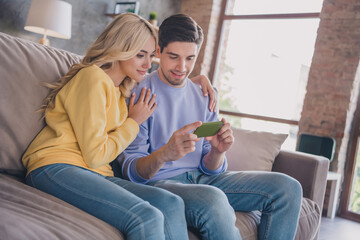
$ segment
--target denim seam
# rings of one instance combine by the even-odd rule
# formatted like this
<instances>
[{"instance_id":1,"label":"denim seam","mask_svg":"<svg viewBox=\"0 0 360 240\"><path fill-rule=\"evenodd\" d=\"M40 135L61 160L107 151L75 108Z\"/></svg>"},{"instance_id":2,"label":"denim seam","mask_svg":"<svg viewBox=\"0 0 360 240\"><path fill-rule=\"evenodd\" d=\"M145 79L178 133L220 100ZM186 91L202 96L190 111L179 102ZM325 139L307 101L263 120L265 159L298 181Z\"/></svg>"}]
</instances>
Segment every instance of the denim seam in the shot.
<instances>
[{"instance_id":1,"label":"denim seam","mask_svg":"<svg viewBox=\"0 0 360 240\"><path fill-rule=\"evenodd\" d=\"M166 228L167 233L168 237L170 240L175 239L171 234L171 231L169 225L166 220L164 222L164 228ZM164 218L165 218L165 214L164 213Z\"/></svg>"},{"instance_id":2,"label":"denim seam","mask_svg":"<svg viewBox=\"0 0 360 240\"><path fill-rule=\"evenodd\" d=\"M197 213L189 208L187 208L186 211L187 212L191 213L192 217L191 216L192 220L194 217L192 216L198 216L199 220L199 222L205 222L202 219L202 215ZM203 229L204 227L206 231L204 232L207 233L206 239L210 239L209 233L211 232L206 228L206 225L203 225ZM203 239L204 235L203 237L202 232L200 232L200 234L202 237ZM196 226L195 227L195 228L199 230L201 229Z\"/></svg>"},{"instance_id":3,"label":"denim seam","mask_svg":"<svg viewBox=\"0 0 360 240\"><path fill-rule=\"evenodd\" d=\"M271 202L270 204L271 212L267 214L269 214L269 220L267 222L264 235L264 240L266 240L268 236L269 232L269 229L270 223L272 219L272 213L274 209L273 202L273 197L272 199L271 195L261 192L253 191L224 191L225 194L248 193L250 193L264 196L270 200Z\"/></svg>"},{"instance_id":4,"label":"denim seam","mask_svg":"<svg viewBox=\"0 0 360 240\"><path fill-rule=\"evenodd\" d=\"M188 179L190 183L195 184L195 183L189 176L189 174L187 174L187 179Z\"/></svg>"},{"instance_id":5,"label":"denim seam","mask_svg":"<svg viewBox=\"0 0 360 240\"><path fill-rule=\"evenodd\" d=\"M273 200L272 196L268 194L263 192L253 191L224 191L225 194L230 194L245 193L249 193L258 194L266 197L272 200Z\"/></svg>"},{"instance_id":6,"label":"denim seam","mask_svg":"<svg viewBox=\"0 0 360 240\"><path fill-rule=\"evenodd\" d=\"M101 201L100 199L96 198L93 196L82 192L75 189L71 188L52 178L48 172L47 169L45 169L43 170L50 180L60 187L70 191L81 196L100 203L106 204L113 207L118 209L124 212L127 212L128 209L122 207L107 201ZM143 224L141 222L141 218L137 216L137 215L130 212L130 215L134 216L134 218L138 221L140 226L141 226L141 234L143 237L144 240L145 238L145 236Z\"/></svg>"}]
</instances>

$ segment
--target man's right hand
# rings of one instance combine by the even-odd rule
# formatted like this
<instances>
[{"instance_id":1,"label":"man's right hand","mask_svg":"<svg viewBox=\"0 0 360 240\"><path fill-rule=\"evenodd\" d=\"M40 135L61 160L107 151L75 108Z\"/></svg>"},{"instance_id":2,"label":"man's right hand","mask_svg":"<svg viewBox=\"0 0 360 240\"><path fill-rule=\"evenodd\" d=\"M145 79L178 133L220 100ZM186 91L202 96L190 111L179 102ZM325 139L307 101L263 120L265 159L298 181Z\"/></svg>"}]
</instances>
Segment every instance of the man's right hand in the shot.
<instances>
[{"instance_id":1,"label":"man's right hand","mask_svg":"<svg viewBox=\"0 0 360 240\"><path fill-rule=\"evenodd\" d=\"M189 131L197 129L202 123L199 121L193 123L189 124L174 132L167 144L162 147L161 156L165 162L174 161L179 159L183 157L187 154L191 152L195 151L195 143L199 141L201 139L196 136L196 135Z\"/></svg>"},{"instance_id":2,"label":"man's right hand","mask_svg":"<svg viewBox=\"0 0 360 240\"><path fill-rule=\"evenodd\" d=\"M202 123L199 121L187 125L178 130L174 132L167 144L163 146L149 155L138 159L136 165L136 169L138 173L142 178L146 179L150 179L154 177L157 172L161 169L166 162L173 161L177 160L189 153L195 151L195 143L200 140L197 136L190 131L195 129L201 125Z\"/></svg>"}]
</instances>

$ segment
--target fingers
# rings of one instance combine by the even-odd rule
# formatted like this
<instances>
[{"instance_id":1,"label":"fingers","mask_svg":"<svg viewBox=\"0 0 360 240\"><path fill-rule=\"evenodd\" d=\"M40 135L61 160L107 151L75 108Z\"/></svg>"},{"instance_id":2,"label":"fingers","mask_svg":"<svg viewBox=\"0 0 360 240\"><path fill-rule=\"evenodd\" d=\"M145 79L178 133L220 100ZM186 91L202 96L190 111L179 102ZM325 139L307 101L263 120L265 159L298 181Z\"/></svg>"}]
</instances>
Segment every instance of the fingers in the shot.
<instances>
[{"instance_id":1,"label":"fingers","mask_svg":"<svg viewBox=\"0 0 360 240\"><path fill-rule=\"evenodd\" d=\"M139 101L143 102L145 97L146 89L147 88L143 88L141 91L140 95L139 96L138 103Z\"/></svg>"},{"instance_id":2,"label":"fingers","mask_svg":"<svg viewBox=\"0 0 360 240\"><path fill-rule=\"evenodd\" d=\"M231 128L230 123L229 123L224 119L226 118L222 118L221 120L224 124L218 132L218 133L216 134L221 135L228 130L232 130L229 128Z\"/></svg>"},{"instance_id":3,"label":"fingers","mask_svg":"<svg viewBox=\"0 0 360 240\"><path fill-rule=\"evenodd\" d=\"M152 115L155 110L157 105L156 100L156 95L151 93L150 89L143 88L140 93L139 97L136 103L135 104L136 98L136 97L135 93L132 94L129 103L129 111L128 116L134 119L137 123L141 124Z\"/></svg>"},{"instance_id":4,"label":"fingers","mask_svg":"<svg viewBox=\"0 0 360 240\"><path fill-rule=\"evenodd\" d=\"M233 131L232 131L230 123L229 123L224 119L226 118L222 118L221 120L224 124L217 134L220 140L226 142L224 143L228 143L233 142Z\"/></svg>"},{"instance_id":5,"label":"fingers","mask_svg":"<svg viewBox=\"0 0 360 240\"><path fill-rule=\"evenodd\" d=\"M191 152L195 150L195 143L201 140L195 134L191 133L183 134L179 134L179 132L175 132L172 137L172 143L174 143L170 145L176 146L178 152L187 154L185 153Z\"/></svg>"},{"instance_id":6,"label":"fingers","mask_svg":"<svg viewBox=\"0 0 360 240\"><path fill-rule=\"evenodd\" d=\"M153 105L149 105L150 107L150 115L154 112L157 106L157 105L156 101Z\"/></svg>"},{"instance_id":7,"label":"fingers","mask_svg":"<svg viewBox=\"0 0 360 240\"><path fill-rule=\"evenodd\" d=\"M144 101L145 103L149 103L150 99L152 96L150 89L148 89L147 88L145 97Z\"/></svg>"},{"instance_id":8,"label":"fingers","mask_svg":"<svg viewBox=\"0 0 360 240\"><path fill-rule=\"evenodd\" d=\"M138 99L136 104L140 104L144 103L144 104L149 106L151 108L154 106L155 102L156 94L152 94L150 89L143 88L140 93L139 99ZM131 96L130 102L130 106L133 106L135 103L135 94L134 92Z\"/></svg>"},{"instance_id":9,"label":"fingers","mask_svg":"<svg viewBox=\"0 0 360 240\"><path fill-rule=\"evenodd\" d=\"M151 99L148 103L148 105L152 108L155 104L156 106L155 97L156 99L156 94L152 94ZM149 95L151 95L150 93Z\"/></svg>"},{"instance_id":10,"label":"fingers","mask_svg":"<svg viewBox=\"0 0 360 240\"><path fill-rule=\"evenodd\" d=\"M206 88L202 88L203 96L208 96L208 89Z\"/></svg>"},{"instance_id":11,"label":"fingers","mask_svg":"<svg viewBox=\"0 0 360 240\"><path fill-rule=\"evenodd\" d=\"M134 106L136 95L134 92L131 94L130 103L129 101L129 106Z\"/></svg>"},{"instance_id":12,"label":"fingers","mask_svg":"<svg viewBox=\"0 0 360 240\"><path fill-rule=\"evenodd\" d=\"M211 89L208 90L210 99L209 104L209 108L210 112L215 112L216 106L216 100L214 91Z\"/></svg>"},{"instance_id":13,"label":"fingers","mask_svg":"<svg viewBox=\"0 0 360 240\"><path fill-rule=\"evenodd\" d=\"M196 121L198 122L194 122L187 125L181 128L174 133L178 134L183 134L187 133L192 130L194 130L202 124L201 121Z\"/></svg>"},{"instance_id":14,"label":"fingers","mask_svg":"<svg viewBox=\"0 0 360 240\"><path fill-rule=\"evenodd\" d=\"M217 103L217 91L213 88L210 86L210 89L208 90L210 99L209 104L209 108L210 112L214 112L216 111Z\"/></svg>"}]
</instances>

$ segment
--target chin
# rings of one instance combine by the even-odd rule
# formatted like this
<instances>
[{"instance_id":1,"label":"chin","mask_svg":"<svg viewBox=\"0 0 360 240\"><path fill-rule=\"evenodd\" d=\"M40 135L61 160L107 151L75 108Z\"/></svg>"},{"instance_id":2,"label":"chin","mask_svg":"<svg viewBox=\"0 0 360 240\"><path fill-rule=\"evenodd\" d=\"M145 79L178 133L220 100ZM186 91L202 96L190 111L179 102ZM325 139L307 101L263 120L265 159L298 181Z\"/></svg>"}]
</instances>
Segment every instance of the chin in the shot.
<instances>
[{"instance_id":1,"label":"chin","mask_svg":"<svg viewBox=\"0 0 360 240\"><path fill-rule=\"evenodd\" d=\"M142 81L144 78L144 76L135 76L137 77L132 77L133 80L138 83Z\"/></svg>"},{"instance_id":2,"label":"chin","mask_svg":"<svg viewBox=\"0 0 360 240\"><path fill-rule=\"evenodd\" d=\"M170 82L172 85L177 86L183 85L185 81L185 79L181 79L183 80L175 80L174 82L174 80Z\"/></svg>"}]
</instances>

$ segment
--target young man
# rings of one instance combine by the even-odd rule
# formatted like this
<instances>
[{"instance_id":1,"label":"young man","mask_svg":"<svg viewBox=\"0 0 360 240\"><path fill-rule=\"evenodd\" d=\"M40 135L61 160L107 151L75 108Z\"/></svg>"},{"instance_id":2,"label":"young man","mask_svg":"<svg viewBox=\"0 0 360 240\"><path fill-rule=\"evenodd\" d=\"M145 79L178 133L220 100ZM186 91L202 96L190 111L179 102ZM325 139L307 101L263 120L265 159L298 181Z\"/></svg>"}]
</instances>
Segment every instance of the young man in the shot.
<instances>
[{"instance_id":1,"label":"young man","mask_svg":"<svg viewBox=\"0 0 360 240\"><path fill-rule=\"evenodd\" d=\"M189 80L188 76L192 71L203 40L202 28L188 15L178 14L166 19L161 25L159 31L159 42L158 53L160 57L160 66L158 71L151 73L135 90L137 97L142 88L150 88L152 92L156 94L157 108L151 117L141 125L139 134L133 143L124 151L121 162L123 176L133 182L155 186L169 191L183 199L185 206L185 216L188 226L198 229L203 239L241 239L241 234L235 226L236 219L234 211L249 211L258 210L262 212L258 233L258 239L264 239L289 240L294 238L296 230L301 203L302 191L300 184L295 180L283 174L264 172L226 172L227 164L225 153L231 146L234 140L230 126L225 119L221 120L224 124L218 133L211 137L199 138L192 132L204 122L218 121L217 114L208 110L209 99L203 96L200 88ZM150 99L140 99L147 103Z\"/></svg>"}]
</instances>

